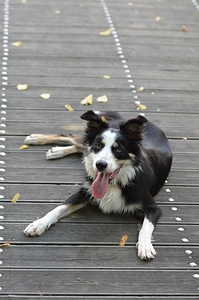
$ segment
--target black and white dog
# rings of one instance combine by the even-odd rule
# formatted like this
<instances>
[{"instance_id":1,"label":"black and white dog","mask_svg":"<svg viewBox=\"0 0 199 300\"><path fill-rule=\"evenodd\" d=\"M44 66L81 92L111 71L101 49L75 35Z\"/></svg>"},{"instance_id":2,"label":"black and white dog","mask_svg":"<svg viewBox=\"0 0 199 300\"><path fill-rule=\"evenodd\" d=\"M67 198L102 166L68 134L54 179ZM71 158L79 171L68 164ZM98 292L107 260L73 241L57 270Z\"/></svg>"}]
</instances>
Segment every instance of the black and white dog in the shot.
<instances>
[{"instance_id":1,"label":"black and white dog","mask_svg":"<svg viewBox=\"0 0 199 300\"><path fill-rule=\"evenodd\" d=\"M26 138L26 144L44 144L63 141L70 143L68 147L55 147L48 151L47 158L50 159L61 157L72 153L85 152L84 159L84 163L87 174L86 180L77 193L69 197L65 202L48 213L43 217L28 225L24 231L27 236L33 236L40 235L52 225L56 223L60 219L85 206L89 203L97 204L102 211L106 213L127 213L142 212L144 219L137 241L138 255L141 259L148 260L154 258L156 253L151 241L153 231L158 219L161 214L161 210L155 202L153 197L157 194L163 185L169 173L172 161L172 153L167 139L162 130L161 130L142 116L125 121L118 112L108 112L104 113L98 112L88 111L81 116L82 119L87 121L86 133L83 139L81 137L50 135L32 135Z\"/></svg>"}]
</instances>

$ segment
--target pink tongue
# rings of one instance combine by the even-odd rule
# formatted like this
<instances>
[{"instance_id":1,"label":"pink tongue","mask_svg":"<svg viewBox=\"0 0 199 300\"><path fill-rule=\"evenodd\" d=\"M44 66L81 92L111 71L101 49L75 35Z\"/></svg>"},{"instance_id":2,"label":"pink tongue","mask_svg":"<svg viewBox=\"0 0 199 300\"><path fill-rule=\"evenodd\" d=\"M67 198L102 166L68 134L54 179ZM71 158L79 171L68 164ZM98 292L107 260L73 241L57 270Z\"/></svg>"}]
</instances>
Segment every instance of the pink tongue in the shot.
<instances>
[{"instance_id":1,"label":"pink tongue","mask_svg":"<svg viewBox=\"0 0 199 300\"><path fill-rule=\"evenodd\" d=\"M108 189L109 179L109 174L105 174L105 173L98 172L95 180L92 185L92 194L95 198L99 199L103 198L106 193Z\"/></svg>"}]
</instances>

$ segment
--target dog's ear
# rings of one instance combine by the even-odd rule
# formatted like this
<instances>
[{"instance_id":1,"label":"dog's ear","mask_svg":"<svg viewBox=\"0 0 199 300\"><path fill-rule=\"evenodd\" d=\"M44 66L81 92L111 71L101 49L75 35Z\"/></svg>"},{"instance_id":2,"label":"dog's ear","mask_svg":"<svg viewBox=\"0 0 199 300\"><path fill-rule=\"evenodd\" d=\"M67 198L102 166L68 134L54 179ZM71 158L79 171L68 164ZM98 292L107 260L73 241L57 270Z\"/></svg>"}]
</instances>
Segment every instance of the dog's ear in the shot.
<instances>
[{"instance_id":1,"label":"dog's ear","mask_svg":"<svg viewBox=\"0 0 199 300\"><path fill-rule=\"evenodd\" d=\"M143 136L143 124L147 122L147 119L144 117L140 115L136 118L128 120L124 125L123 123L120 127L120 130L124 132L134 140L142 140Z\"/></svg>"},{"instance_id":2,"label":"dog's ear","mask_svg":"<svg viewBox=\"0 0 199 300\"><path fill-rule=\"evenodd\" d=\"M103 131L108 128L108 124L105 117L102 116L97 114L91 110L89 111L88 111L81 116L81 119L88 121L86 131L87 135L86 140L91 144L96 135L100 134Z\"/></svg>"}]
</instances>

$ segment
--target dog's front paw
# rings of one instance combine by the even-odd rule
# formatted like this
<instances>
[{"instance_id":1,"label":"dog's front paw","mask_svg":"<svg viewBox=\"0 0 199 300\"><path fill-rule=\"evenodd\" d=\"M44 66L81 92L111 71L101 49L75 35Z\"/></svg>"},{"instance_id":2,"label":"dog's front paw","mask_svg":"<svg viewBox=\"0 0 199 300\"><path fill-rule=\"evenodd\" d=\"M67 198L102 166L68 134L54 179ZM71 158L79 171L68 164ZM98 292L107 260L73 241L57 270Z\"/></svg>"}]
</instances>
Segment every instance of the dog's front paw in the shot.
<instances>
[{"instance_id":1,"label":"dog's front paw","mask_svg":"<svg viewBox=\"0 0 199 300\"><path fill-rule=\"evenodd\" d=\"M41 235L49 228L48 223L44 222L44 219L42 218L37 220L36 220L27 226L24 231L23 231L26 236L39 236Z\"/></svg>"},{"instance_id":2,"label":"dog's front paw","mask_svg":"<svg viewBox=\"0 0 199 300\"><path fill-rule=\"evenodd\" d=\"M26 137L24 141L26 143L24 144L31 145L39 145L43 144L43 141L42 136L44 135L38 134L31 134L31 135Z\"/></svg>"},{"instance_id":3,"label":"dog's front paw","mask_svg":"<svg viewBox=\"0 0 199 300\"><path fill-rule=\"evenodd\" d=\"M54 147L48 150L46 154L46 159L48 160L60 158L64 157L66 155L64 151L64 147L61 147L58 146Z\"/></svg>"},{"instance_id":4,"label":"dog's front paw","mask_svg":"<svg viewBox=\"0 0 199 300\"><path fill-rule=\"evenodd\" d=\"M138 257L142 260L150 260L155 258L156 254L156 252L151 242L152 241L138 241L136 245L136 247L138 250Z\"/></svg>"}]
</instances>

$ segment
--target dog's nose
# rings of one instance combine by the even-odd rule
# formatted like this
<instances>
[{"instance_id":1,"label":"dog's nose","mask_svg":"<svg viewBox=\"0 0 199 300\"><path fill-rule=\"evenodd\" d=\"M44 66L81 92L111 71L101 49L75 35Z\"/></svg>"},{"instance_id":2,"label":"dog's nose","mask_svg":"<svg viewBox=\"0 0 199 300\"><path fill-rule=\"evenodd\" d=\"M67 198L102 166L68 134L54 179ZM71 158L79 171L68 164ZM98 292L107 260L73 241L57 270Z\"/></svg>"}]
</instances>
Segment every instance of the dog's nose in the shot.
<instances>
[{"instance_id":1,"label":"dog's nose","mask_svg":"<svg viewBox=\"0 0 199 300\"><path fill-rule=\"evenodd\" d=\"M102 160L100 160L96 162L96 166L99 171L104 171L106 169L107 165L106 161Z\"/></svg>"}]
</instances>

